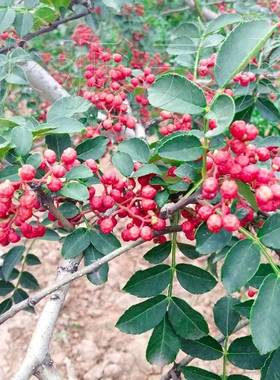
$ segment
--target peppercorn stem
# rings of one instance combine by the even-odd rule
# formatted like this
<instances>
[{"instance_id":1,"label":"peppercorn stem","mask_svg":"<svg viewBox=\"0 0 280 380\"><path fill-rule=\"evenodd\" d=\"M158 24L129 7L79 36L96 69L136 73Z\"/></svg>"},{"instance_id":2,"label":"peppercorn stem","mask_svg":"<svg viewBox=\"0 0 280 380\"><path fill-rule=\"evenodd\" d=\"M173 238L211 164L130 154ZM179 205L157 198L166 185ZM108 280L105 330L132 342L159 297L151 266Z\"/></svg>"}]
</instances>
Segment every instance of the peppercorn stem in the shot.
<instances>
[{"instance_id":1,"label":"peppercorn stem","mask_svg":"<svg viewBox=\"0 0 280 380\"><path fill-rule=\"evenodd\" d=\"M224 345L223 350L223 371L222 380L226 380L227 378L227 362L228 360L227 361L228 350L227 352L228 348L228 337L225 337Z\"/></svg>"},{"instance_id":2,"label":"peppercorn stem","mask_svg":"<svg viewBox=\"0 0 280 380\"><path fill-rule=\"evenodd\" d=\"M171 242L171 278L168 290L168 297L171 297L172 295L173 289L173 285L174 277L176 270L176 259L177 239L177 232L173 232ZM176 212L173 217L172 220L172 225L177 225L178 223L179 218L179 214L180 213Z\"/></svg>"}]
</instances>

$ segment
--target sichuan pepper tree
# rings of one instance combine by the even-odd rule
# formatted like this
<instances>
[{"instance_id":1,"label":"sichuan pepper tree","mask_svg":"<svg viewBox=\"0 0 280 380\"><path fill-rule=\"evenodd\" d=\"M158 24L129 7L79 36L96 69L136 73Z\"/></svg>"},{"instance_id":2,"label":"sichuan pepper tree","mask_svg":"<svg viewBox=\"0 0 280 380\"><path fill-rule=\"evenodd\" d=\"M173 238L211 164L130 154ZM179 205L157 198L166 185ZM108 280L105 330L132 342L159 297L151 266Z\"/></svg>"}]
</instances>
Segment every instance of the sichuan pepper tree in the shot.
<instances>
[{"instance_id":1,"label":"sichuan pepper tree","mask_svg":"<svg viewBox=\"0 0 280 380\"><path fill-rule=\"evenodd\" d=\"M33 308L43 298L70 282L84 275L96 286L107 281L110 260L139 245L150 242L144 257L151 267L134 273L123 290L141 299L126 310L116 323L117 328L127 334L140 334L151 330L146 353L148 362L161 366L175 362L180 349L189 355L169 370L162 379L185 377L190 380L210 379L249 380L249 376L228 373L228 363L244 370L260 370L262 380L276 380L279 372L280 323L279 318L280 272L278 261L280 217L278 212L280 205L280 173L279 136L266 134L263 119L275 126L280 121L277 86L277 62L279 55L279 31L274 16L267 18L261 13L242 15L235 9L223 7L229 11L204 24L203 8L195 1L201 20L180 23L173 31L167 51L171 58L167 63L165 53L146 53L138 42L142 39L135 32L130 55L121 50L109 49L88 25L78 25L71 36L75 46L84 48L75 66L83 71L83 78L71 96L62 96L52 104L43 103L37 117L8 117L1 119L2 138L0 149L2 160L0 192L0 243L5 249L1 271L0 291L4 299L0 304L1 324L21 310ZM47 288L29 295L25 289L37 289L38 283L32 272L32 265L41 263L38 257L30 253L30 241L40 239L61 241L61 254L72 266L69 274ZM9 84L25 84L24 64L30 58L17 35L12 34L14 41L3 48L1 57L2 79ZM61 7L39 7L36 11L16 14L16 10L7 7L2 9L3 41L15 31L28 41L32 28L27 19L38 20L43 8L51 8L55 16L47 21L55 23ZM215 323L223 337L210 336L207 320L188 303L188 293L199 295L213 290L220 281L227 294L217 301L213 309ZM206 361L221 359L223 373L214 373L189 365L193 357ZM42 362L24 363L14 379L27 379L33 374L38 375ZM145 9L140 4L122 9L126 18L134 11L141 18ZM250 324L250 333L235 340L232 333ZM186 291L184 299L177 297L174 287L175 280ZM83 12L97 17L101 10L84 6ZM207 263L202 269L195 260L203 257ZM70 76L69 89L76 83ZM185 256L184 260L178 258L178 250ZM10 96L8 87L3 98ZM85 267L77 269L82 260ZM63 68L60 79L63 83Z\"/></svg>"}]
</instances>

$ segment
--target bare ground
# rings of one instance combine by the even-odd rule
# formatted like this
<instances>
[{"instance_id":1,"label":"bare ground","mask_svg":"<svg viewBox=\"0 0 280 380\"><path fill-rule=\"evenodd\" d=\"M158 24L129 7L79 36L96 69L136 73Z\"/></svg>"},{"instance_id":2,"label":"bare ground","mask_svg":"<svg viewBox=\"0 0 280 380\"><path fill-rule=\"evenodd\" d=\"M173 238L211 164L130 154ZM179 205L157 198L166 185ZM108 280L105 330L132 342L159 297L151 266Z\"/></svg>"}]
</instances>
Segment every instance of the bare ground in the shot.
<instances>
[{"instance_id":1,"label":"bare ground","mask_svg":"<svg viewBox=\"0 0 280 380\"><path fill-rule=\"evenodd\" d=\"M149 266L142 257L147 250L147 244L122 256L111 263L110 268L109 281L103 286L95 287L84 278L73 283L62 314L56 327L51 350L51 354L61 374L63 379L74 380L147 380L158 380L161 373L166 372L168 366L163 369L149 365L145 359L145 351L149 333L135 336L123 334L113 326L123 311L133 303L138 303L138 299L122 292L121 289L133 272ZM43 301L37 308L37 314L32 314L25 312L20 313L0 327L0 380L10 380L13 374L23 358L35 324L43 305ZM54 280L56 267L60 258L58 245L54 243L37 243L34 250L45 264L35 268L41 285L44 286ZM223 289L218 287L211 292L200 296L192 296L176 284L175 289L176 294L186 299L197 309L208 317L211 332L215 335L219 334L213 323L211 307L224 293ZM221 360L212 362L202 362L196 359L193 364L218 373L221 369ZM245 373L254 380L260 378L252 371L245 371L235 368L230 368L231 373ZM188 262L187 258L179 256L182 262ZM247 335L244 329L239 335ZM180 354L180 359L185 354Z\"/></svg>"}]
</instances>

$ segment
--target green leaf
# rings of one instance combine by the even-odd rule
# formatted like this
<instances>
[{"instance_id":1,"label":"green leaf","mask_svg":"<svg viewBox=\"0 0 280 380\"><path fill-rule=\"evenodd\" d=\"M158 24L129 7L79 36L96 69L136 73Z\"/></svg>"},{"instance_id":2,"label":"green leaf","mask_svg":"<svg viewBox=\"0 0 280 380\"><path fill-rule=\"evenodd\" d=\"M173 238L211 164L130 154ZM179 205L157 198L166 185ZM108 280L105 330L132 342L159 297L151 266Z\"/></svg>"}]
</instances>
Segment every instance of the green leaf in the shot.
<instances>
[{"instance_id":1,"label":"green leaf","mask_svg":"<svg viewBox=\"0 0 280 380\"><path fill-rule=\"evenodd\" d=\"M21 67L17 65L12 67L12 71L8 74L6 78L6 82L10 84L20 85L24 85L28 84L27 78L25 73Z\"/></svg>"},{"instance_id":2,"label":"green leaf","mask_svg":"<svg viewBox=\"0 0 280 380\"><path fill-rule=\"evenodd\" d=\"M194 246L182 243L177 242L177 246L182 254L187 257L191 259L195 259L199 257L199 255Z\"/></svg>"},{"instance_id":3,"label":"green leaf","mask_svg":"<svg viewBox=\"0 0 280 380\"><path fill-rule=\"evenodd\" d=\"M84 129L84 125L79 121L75 119L69 117L65 117L61 116L51 120L47 123L41 125L43 126L40 127L44 127L46 129L52 129L52 134L56 133L57 134L79 133Z\"/></svg>"},{"instance_id":4,"label":"green leaf","mask_svg":"<svg viewBox=\"0 0 280 380\"><path fill-rule=\"evenodd\" d=\"M176 272L177 278L181 286L188 291L193 294L202 294L207 292L211 290L216 286L217 282L215 278L208 272L198 267L192 265L186 264L178 264L176 267Z\"/></svg>"},{"instance_id":5,"label":"green leaf","mask_svg":"<svg viewBox=\"0 0 280 380\"><path fill-rule=\"evenodd\" d=\"M41 240L52 241L59 241L60 239L60 235L59 237L58 233L53 230L49 229L47 229L43 237L40 237Z\"/></svg>"},{"instance_id":6,"label":"green leaf","mask_svg":"<svg viewBox=\"0 0 280 380\"><path fill-rule=\"evenodd\" d=\"M252 379L246 376L242 375L229 375L231 376L227 377L227 380L252 380Z\"/></svg>"},{"instance_id":7,"label":"green leaf","mask_svg":"<svg viewBox=\"0 0 280 380\"><path fill-rule=\"evenodd\" d=\"M71 202L65 202L61 204L58 209L63 215L64 217L68 219L77 216L80 212L79 208L73 203Z\"/></svg>"},{"instance_id":8,"label":"green leaf","mask_svg":"<svg viewBox=\"0 0 280 380\"><path fill-rule=\"evenodd\" d=\"M201 314L195 310L183 300L176 297L172 297L169 305L168 314L168 318L174 329L177 334L184 338L193 339L198 339L208 334L208 326L206 322Z\"/></svg>"},{"instance_id":9,"label":"green leaf","mask_svg":"<svg viewBox=\"0 0 280 380\"><path fill-rule=\"evenodd\" d=\"M164 317L168 304L168 299L165 295L160 295L153 298L147 300L138 304L132 306L121 316L116 325L119 330L128 334L140 334L153 328L161 322Z\"/></svg>"},{"instance_id":10,"label":"green leaf","mask_svg":"<svg viewBox=\"0 0 280 380\"><path fill-rule=\"evenodd\" d=\"M2 268L3 277L5 281L8 281L12 272L12 271L15 267L21 260L23 254L25 250L25 246L18 246L11 248L5 256Z\"/></svg>"},{"instance_id":11,"label":"green leaf","mask_svg":"<svg viewBox=\"0 0 280 380\"><path fill-rule=\"evenodd\" d=\"M185 178L185 177L189 178L194 181L198 179L199 173L199 172L198 168L197 168L192 165L194 163L192 162L188 163L185 163L180 165L175 171L176 176L180 177L181 178Z\"/></svg>"},{"instance_id":12,"label":"green leaf","mask_svg":"<svg viewBox=\"0 0 280 380\"><path fill-rule=\"evenodd\" d=\"M244 69L252 57L256 55L270 36L274 29L267 20L254 20L256 21L245 22L236 27L227 37L223 43L218 53L214 72L216 80L220 88L222 88L238 73Z\"/></svg>"},{"instance_id":13,"label":"green leaf","mask_svg":"<svg viewBox=\"0 0 280 380\"><path fill-rule=\"evenodd\" d=\"M159 208L163 207L167 202L169 198L169 194L168 190L165 189L165 190L157 192L156 197L155 195L155 200Z\"/></svg>"},{"instance_id":14,"label":"green leaf","mask_svg":"<svg viewBox=\"0 0 280 380\"><path fill-rule=\"evenodd\" d=\"M27 265L32 266L38 265L42 263L41 262L40 260L36 255L32 254L28 254L26 257L25 262Z\"/></svg>"},{"instance_id":15,"label":"green leaf","mask_svg":"<svg viewBox=\"0 0 280 380\"><path fill-rule=\"evenodd\" d=\"M279 123L280 121L280 112L278 108L268 99L264 97L258 97L256 101L256 106L260 113L262 117L272 123Z\"/></svg>"},{"instance_id":16,"label":"green leaf","mask_svg":"<svg viewBox=\"0 0 280 380\"><path fill-rule=\"evenodd\" d=\"M210 119L215 119L217 123L217 127L213 130L209 130L205 135L208 139L209 138L225 133L233 120L235 113L235 104L232 98L225 94L221 94L217 96L211 106L211 111L208 116Z\"/></svg>"},{"instance_id":17,"label":"green leaf","mask_svg":"<svg viewBox=\"0 0 280 380\"><path fill-rule=\"evenodd\" d=\"M280 249L280 214L275 214L271 216L265 221L265 222L263 226L260 230L258 234L258 236L263 244L273 249Z\"/></svg>"},{"instance_id":18,"label":"green leaf","mask_svg":"<svg viewBox=\"0 0 280 380\"><path fill-rule=\"evenodd\" d=\"M193 357L208 361L209 360L217 360L223 356L223 351L222 347L219 342L212 337L208 335L208 336L203 337L198 340L190 340L182 339L181 346L182 351Z\"/></svg>"},{"instance_id":19,"label":"green leaf","mask_svg":"<svg viewBox=\"0 0 280 380\"><path fill-rule=\"evenodd\" d=\"M22 287L27 289L31 289L34 290L39 288L39 284L35 277L30 273L26 271L24 271L23 273L22 271L20 278L19 277L19 282Z\"/></svg>"},{"instance_id":20,"label":"green leaf","mask_svg":"<svg viewBox=\"0 0 280 380\"><path fill-rule=\"evenodd\" d=\"M228 350L228 360L235 366L239 368L246 369L250 370L259 369L263 366L267 358L267 355L260 355L257 349L254 345L252 341L252 336L246 336L239 338L235 339L231 344Z\"/></svg>"},{"instance_id":21,"label":"green leaf","mask_svg":"<svg viewBox=\"0 0 280 380\"><path fill-rule=\"evenodd\" d=\"M89 236L90 234L90 239L93 246L100 252L104 255L105 255L119 248L120 248L121 245L117 238L112 234L103 234L103 233L99 231L91 230Z\"/></svg>"},{"instance_id":22,"label":"green leaf","mask_svg":"<svg viewBox=\"0 0 280 380\"><path fill-rule=\"evenodd\" d=\"M149 174L154 174L161 175L161 172L157 165L153 164L144 164L144 165L140 167L137 171L133 173L132 177L138 178Z\"/></svg>"},{"instance_id":23,"label":"green leaf","mask_svg":"<svg viewBox=\"0 0 280 380\"><path fill-rule=\"evenodd\" d=\"M197 23L191 22L181 22L177 27L172 30L172 35L177 36L183 35L182 36L186 35L194 39L199 39L200 37L200 29Z\"/></svg>"},{"instance_id":24,"label":"green leaf","mask_svg":"<svg viewBox=\"0 0 280 380\"><path fill-rule=\"evenodd\" d=\"M144 259L148 261L149 263L154 264L158 264L162 262L170 255L171 249L171 241L168 241L164 243L153 247L144 255Z\"/></svg>"},{"instance_id":25,"label":"green leaf","mask_svg":"<svg viewBox=\"0 0 280 380\"><path fill-rule=\"evenodd\" d=\"M19 167L15 165L11 165L4 168L5 169L0 170L0 180L3 181L8 179L11 181L17 181L19 180L18 173Z\"/></svg>"},{"instance_id":26,"label":"green leaf","mask_svg":"<svg viewBox=\"0 0 280 380\"><path fill-rule=\"evenodd\" d=\"M181 135L183 136L172 136L159 146L158 152L159 156L166 159L180 161L194 161L200 158L203 152L200 141L197 137L193 136Z\"/></svg>"},{"instance_id":27,"label":"green leaf","mask_svg":"<svg viewBox=\"0 0 280 380\"><path fill-rule=\"evenodd\" d=\"M253 193L250 188L250 186L240 181L236 181L238 186L238 190L239 194L243 196L247 201L249 204L253 209L253 210L258 211L258 208L255 197Z\"/></svg>"},{"instance_id":28,"label":"green leaf","mask_svg":"<svg viewBox=\"0 0 280 380\"><path fill-rule=\"evenodd\" d=\"M87 200L89 198L89 194L88 190L86 186L78 182L68 182L70 183L66 183L63 188L60 192L62 196L69 198L83 202Z\"/></svg>"},{"instance_id":29,"label":"green leaf","mask_svg":"<svg viewBox=\"0 0 280 380\"><path fill-rule=\"evenodd\" d=\"M16 304L28 298L28 293L24 291L25 290L18 288L20 289L16 289L14 293L12 298L13 298L14 303Z\"/></svg>"},{"instance_id":30,"label":"green leaf","mask_svg":"<svg viewBox=\"0 0 280 380\"><path fill-rule=\"evenodd\" d=\"M279 380L280 366L280 348L278 348L266 362L264 367L262 368L261 375L261 380Z\"/></svg>"},{"instance_id":31,"label":"green leaf","mask_svg":"<svg viewBox=\"0 0 280 380\"><path fill-rule=\"evenodd\" d=\"M0 296L5 296L14 290L14 285L10 282L8 282L0 280Z\"/></svg>"},{"instance_id":32,"label":"green leaf","mask_svg":"<svg viewBox=\"0 0 280 380\"><path fill-rule=\"evenodd\" d=\"M18 13L16 16L14 24L17 34L21 37L25 36L28 33L32 30L33 24L33 18L31 13L27 12L23 13Z\"/></svg>"},{"instance_id":33,"label":"green leaf","mask_svg":"<svg viewBox=\"0 0 280 380\"><path fill-rule=\"evenodd\" d=\"M122 152L117 152L113 155L112 160L112 162L115 167L120 171L120 173L127 177L128 177L132 174L134 166L132 159L129 154Z\"/></svg>"},{"instance_id":34,"label":"green leaf","mask_svg":"<svg viewBox=\"0 0 280 380\"><path fill-rule=\"evenodd\" d=\"M226 26L242 21L242 16L237 14L221 14L209 23L207 26L205 33L208 34L218 31L218 30L223 28Z\"/></svg>"},{"instance_id":35,"label":"green leaf","mask_svg":"<svg viewBox=\"0 0 280 380\"><path fill-rule=\"evenodd\" d=\"M38 169L42 161L42 157L40 153L33 153L35 154L31 154L26 160L26 164L32 165L35 169Z\"/></svg>"},{"instance_id":36,"label":"green leaf","mask_svg":"<svg viewBox=\"0 0 280 380\"><path fill-rule=\"evenodd\" d=\"M149 160L150 154L150 150L148 146L144 141L139 138L132 138L127 140L126 140L121 143L120 144L118 148L120 152L126 153L130 156L132 160L143 163L145 163Z\"/></svg>"},{"instance_id":37,"label":"green leaf","mask_svg":"<svg viewBox=\"0 0 280 380\"><path fill-rule=\"evenodd\" d=\"M196 236L197 243L196 248L197 251L202 255L208 255L208 254L220 251L223 248L230 242L231 238L231 234L228 232L224 230L222 230L218 233L213 234L213 233L209 231L206 225L207 224L202 224L197 231Z\"/></svg>"},{"instance_id":38,"label":"green leaf","mask_svg":"<svg viewBox=\"0 0 280 380\"><path fill-rule=\"evenodd\" d=\"M9 298L0 303L0 314L2 314L9 310L12 306L13 305L12 298Z\"/></svg>"},{"instance_id":39,"label":"green leaf","mask_svg":"<svg viewBox=\"0 0 280 380\"><path fill-rule=\"evenodd\" d=\"M234 308L240 315L249 319L250 318L250 314L252 306L254 302L255 301L251 299L246 301L238 303L235 306L234 304Z\"/></svg>"},{"instance_id":40,"label":"green leaf","mask_svg":"<svg viewBox=\"0 0 280 380\"><path fill-rule=\"evenodd\" d=\"M16 14L15 10L10 7L6 8L4 8L0 9L0 33L4 32L5 31L12 26L16 16Z\"/></svg>"},{"instance_id":41,"label":"green leaf","mask_svg":"<svg viewBox=\"0 0 280 380\"><path fill-rule=\"evenodd\" d=\"M194 40L185 35L181 35L172 40L170 44L168 46L166 50L168 54L173 55L182 55L193 54L195 53L197 48L195 43Z\"/></svg>"},{"instance_id":42,"label":"green leaf","mask_svg":"<svg viewBox=\"0 0 280 380\"><path fill-rule=\"evenodd\" d=\"M47 6L42 6L40 7L35 9L34 14L33 12L34 20L34 27L37 28L41 26L46 25L54 21L57 17L57 12L53 9Z\"/></svg>"},{"instance_id":43,"label":"green leaf","mask_svg":"<svg viewBox=\"0 0 280 380\"><path fill-rule=\"evenodd\" d=\"M92 172L87 166L79 165L81 166L74 167L67 173L66 178L68 181L71 180L85 179L93 176Z\"/></svg>"},{"instance_id":44,"label":"green leaf","mask_svg":"<svg viewBox=\"0 0 280 380\"><path fill-rule=\"evenodd\" d=\"M16 153L23 156L30 152L32 146L33 140L32 133L28 128L24 127L18 127L20 126L13 128L11 135L11 143L15 145L15 147Z\"/></svg>"},{"instance_id":45,"label":"green leaf","mask_svg":"<svg viewBox=\"0 0 280 380\"><path fill-rule=\"evenodd\" d=\"M182 372L187 380L222 380L220 379L222 378L215 374L210 372L203 369L198 368L196 367L188 366L182 368Z\"/></svg>"},{"instance_id":46,"label":"green leaf","mask_svg":"<svg viewBox=\"0 0 280 380\"><path fill-rule=\"evenodd\" d=\"M192 114L199 114L203 113L206 106L206 100L202 90L192 82L184 77L176 74L167 74L158 78L154 84L148 89L148 98L151 105L171 112L175 112L183 114L187 113Z\"/></svg>"},{"instance_id":47,"label":"green leaf","mask_svg":"<svg viewBox=\"0 0 280 380\"><path fill-rule=\"evenodd\" d=\"M214 320L216 325L225 337L232 334L240 319L240 316L234 308L238 301L228 296L220 299L214 306L213 310L214 316Z\"/></svg>"},{"instance_id":48,"label":"green leaf","mask_svg":"<svg viewBox=\"0 0 280 380\"><path fill-rule=\"evenodd\" d=\"M259 291L251 312L251 318L250 322L253 341L258 350L262 355L277 349L280 345L280 321L279 317L280 309L280 278L274 274L270 274L264 281Z\"/></svg>"},{"instance_id":49,"label":"green leaf","mask_svg":"<svg viewBox=\"0 0 280 380\"><path fill-rule=\"evenodd\" d=\"M257 272L255 274L250 280L248 283L248 285L253 287L256 288L260 288L261 285L266 277L272 273L274 273L273 269L270 264L260 264L260 265Z\"/></svg>"},{"instance_id":50,"label":"green leaf","mask_svg":"<svg viewBox=\"0 0 280 380\"><path fill-rule=\"evenodd\" d=\"M103 156L106 151L108 140L106 137L102 136L98 136L92 139L87 139L83 142L77 146L76 150L78 154L78 158L85 161L85 160L90 159L98 160L99 159Z\"/></svg>"},{"instance_id":51,"label":"green leaf","mask_svg":"<svg viewBox=\"0 0 280 380\"><path fill-rule=\"evenodd\" d=\"M54 135L50 134L45 137L45 141L49 149L50 149L54 150L59 158L60 158L63 151L67 148L71 146L71 140L69 135L67 134L56 134Z\"/></svg>"},{"instance_id":52,"label":"green leaf","mask_svg":"<svg viewBox=\"0 0 280 380\"><path fill-rule=\"evenodd\" d=\"M252 241L247 239L239 241L234 245L230 249L227 254L224 264L222 268L222 280L223 284L229 293L234 292L238 290L248 282L254 275L257 271L260 263L260 251L258 246Z\"/></svg>"},{"instance_id":53,"label":"green leaf","mask_svg":"<svg viewBox=\"0 0 280 380\"><path fill-rule=\"evenodd\" d=\"M63 257L67 259L79 256L90 244L90 239L88 231L86 228L78 228L68 235L66 237L63 243L62 250L61 252Z\"/></svg>"},{"instance_id":54,"label":"green leaf","mask_svg":"<svg viewBox=\"0 0 280 380\"><path fill-rule=\"evenodd\" d=\"M212 34L214 35L210 35L205 38L202 44L202 48L205 49L206 49L218 46L224 39L224 36L221 34Z\"/></svg>"},{"instance_id":55,"label":"green leaf","mask_svg":"<svg viewBox=\"0 0 280 380\"><path fill-rule=\"evenodd\" d=\"M149 363L156 365L161 366L161 367L174 361L177 355L180 348L180 339L178 338L168 320L167 316L165 316L158 326L156 326L149 340L146 352L146 357Z\"/></svg>"},{"instance_id":56,"label":"green leaf","mask_svg":"<svg viewBox=\"0 0 280 380\"><path fill-rule=\"evenodd\" d=\"M261 139L257 139L256 142L256 146L259 147L280 147L280 136L269 136Z\"/></svg>"},{"instance_id":57,"label":"green leaf","mask_svg":"<svg viewBox=\"0 0 280 380\"><path fill-rule=\"evenodd\" d=\"M145 270L136 271L133 275L128 281L124 287L123 290L133 295L140 297L148 297L155 296L161 293L167 287L170 282L171 278L171 267L168 265L162 264Z\"/></svg>"},{"instance_id":58,"label":"green leaf","mask_svg":"<svg viewBox=\"0 0 280 380\"><path fill-rule=\"evenodd\" d=\"M96 271L87 275L88 280L95 285L100 285L106 282L108 278L109 267L108 263L105 263ZM91 243L88 248L84 251L84 260L85 266L87 266L91 264L101 258L105 256L97 250Z\"/></svg>"},{"instance_id":59,"label":"green leaf","mask_svg":"<svg viewBox=\"0 0 280 380\"><path fill-rule=\"evenodd\" d=\"M50 108L47 115L47 121L50 122L60 117L68 117L70 118L76 114L85 112L91 107L91 103L87 100L84 98L80 96L66 96L55 101Z\"/></svg>"}]
</instances>

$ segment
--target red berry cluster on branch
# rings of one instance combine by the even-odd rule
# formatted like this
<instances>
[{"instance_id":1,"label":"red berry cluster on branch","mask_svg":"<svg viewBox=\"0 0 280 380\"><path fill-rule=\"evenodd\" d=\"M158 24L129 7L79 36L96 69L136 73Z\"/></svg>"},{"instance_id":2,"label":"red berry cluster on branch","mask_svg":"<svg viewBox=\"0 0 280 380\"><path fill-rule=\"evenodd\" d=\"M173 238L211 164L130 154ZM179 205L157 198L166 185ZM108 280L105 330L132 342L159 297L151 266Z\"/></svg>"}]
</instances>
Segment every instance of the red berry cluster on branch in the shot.
<instances>
[{"instance_id":1,"label":"red berry cluster on branch","mask_svg":"<svg viewBox=\"0 0 280 380\"><path fill-rule=\"evenodd\" d=\"M231 138L227 140L225 147L213 152L209 152L207 158L207 177L203 180L201 195L197 204L194 210L183 211L181 215L187 219L182 225L182 229L186 235L188 239L194 239L196 228L202 221L206 222L209 230L214 233L218 233L222 228L230 232L235 232L248 223L253 221L254 217L254 211L239 193L238 181L247 184L255 193L256 200L259 207L263 212L267 212L276 211L280 206L280 186L277 174L280 170L280 157L277 155L279 150L274 148L258 147L254 145L254 141L258 135L258 128L241 120L233 122L230 128ZM238 218L238 211L242 211L242 215ZM266 168L262 164L267 163ZM211 200L218 199L213 203Z\"/></svg>"},{"instance_id":2,"label":"red berry cluster on branch","mask_svg":"<svg viewBox=\"0 0 280 380\"><path fill-rule=\"evenodd\" d=\"M236 75L233 79L234 82L240 84L240 86L245 87L246 87L251 83L256 81L256 76L254 73L250 72L244 72Z\"/></svg>"},{"instance_id":3,"label":"red berry cluster on branch","mask_svg":"<svg viewBox=\"0 0 280 380\"><path fill-rule=\"evenodd\" d=\"M162 120L161 124L159 131L161 134L165 136L178 131L187 131L191 130L192 126L192 119L191 115L187 114L186 114L181 117L177 116L177 115L170 112L165 111L161 111L160 116Z\"/></svg>"},{"instance_id":4,"label":"red berry cluster on branch","mask_svg":"<svg viewBox=\"0 0 280 380\"><path fill-rule=\"evenodd\" d=\"M198 72L200 77L204 77L209 76L213 77L213 69L215 65L216 61L216 54L212 54L209 58L203 59L200 60L198 68Z\"/></svg>"}]
</instances>

